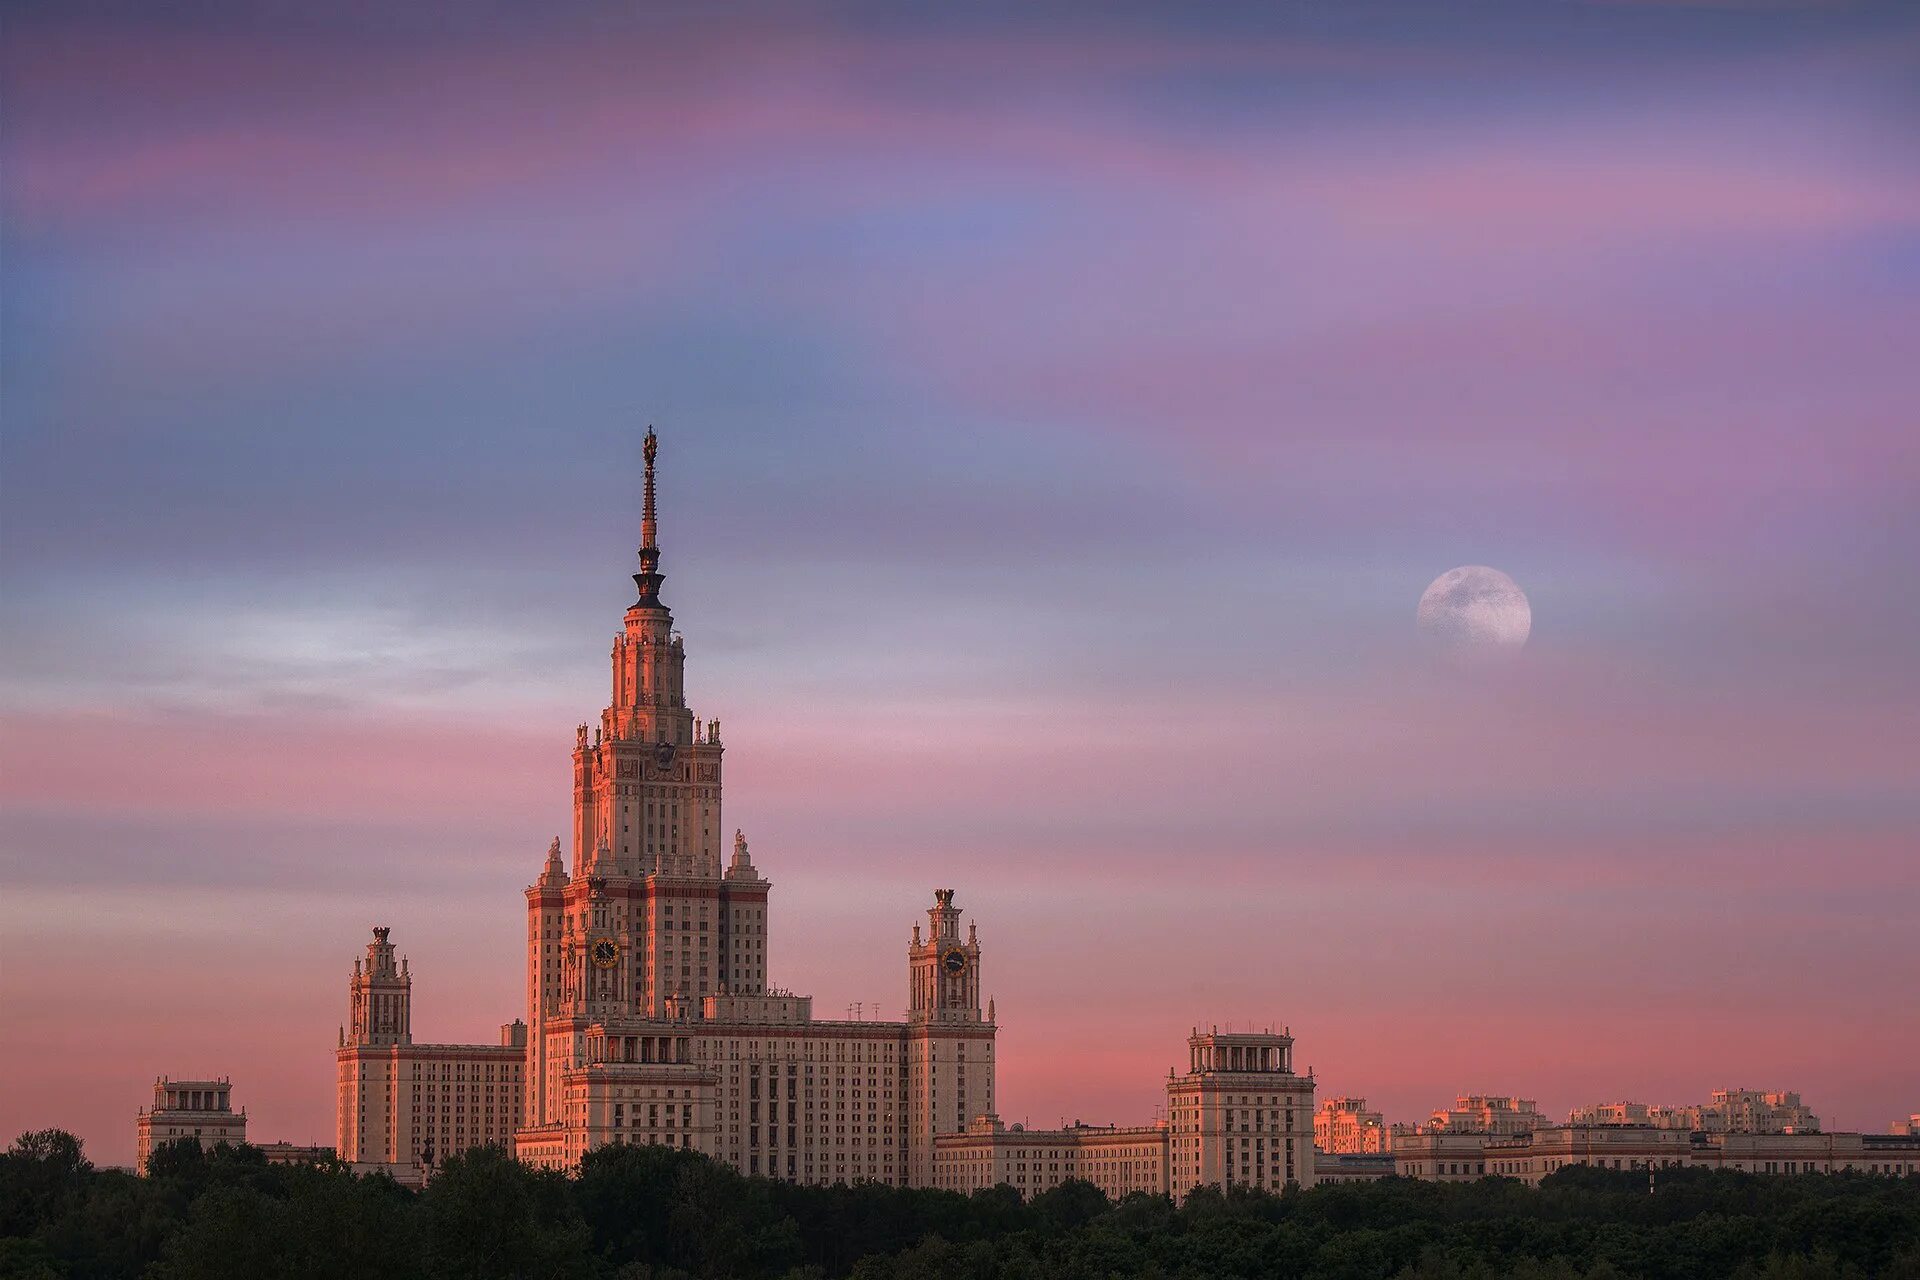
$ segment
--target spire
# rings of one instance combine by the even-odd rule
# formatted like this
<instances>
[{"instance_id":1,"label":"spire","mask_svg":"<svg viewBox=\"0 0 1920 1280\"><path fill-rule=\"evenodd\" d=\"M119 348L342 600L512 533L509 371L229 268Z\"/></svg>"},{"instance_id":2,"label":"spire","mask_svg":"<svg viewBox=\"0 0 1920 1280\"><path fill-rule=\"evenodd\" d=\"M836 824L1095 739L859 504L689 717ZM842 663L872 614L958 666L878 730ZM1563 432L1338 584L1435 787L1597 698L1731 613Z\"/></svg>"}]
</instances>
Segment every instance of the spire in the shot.
<instances>
[{"instance_id":1,"label":"spire","mask_svg":"<svg viewBox=\"0 0 1920 1280\"><path fill-rule=\"evenodd\" d=\"M657 522L656 515L655 470L657 451L657 437L650 425L643 446L645 467L644 498L642 528L642 550L657 550Z\"/></svg>"},{"instance_id":2,"label":"spire","mask_svg":"<svg viewBox=\"0 0 1920 1280\"><path fill-rule=\"evenodd\" d=\"M644 441L643 451L645 460L642 541L638 554L641 571L633 575L639 594L637 605L643 607L662 607L658 594L663 575L658 572L659 558L655 493L657 438L650 425Z\"/></svg>"}]
</instances>

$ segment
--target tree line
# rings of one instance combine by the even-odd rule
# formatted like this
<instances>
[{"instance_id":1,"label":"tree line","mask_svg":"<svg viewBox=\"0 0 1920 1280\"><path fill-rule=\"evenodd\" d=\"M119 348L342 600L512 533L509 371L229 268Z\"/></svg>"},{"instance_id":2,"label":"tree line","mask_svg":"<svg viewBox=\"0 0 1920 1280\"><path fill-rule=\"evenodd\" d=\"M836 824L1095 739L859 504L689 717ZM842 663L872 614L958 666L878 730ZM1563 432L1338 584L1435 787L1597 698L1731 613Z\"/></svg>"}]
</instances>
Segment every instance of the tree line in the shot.
<instances>
[{"instance_id":1,"label":"tree line","mask_svg":"<svg viewBox=\"0 0 1920 1280\"><path fill-rule=\"evenodd\" d=\"M576 1175L530 1169L499 1149L480 1149L446 1160L422 1192L336 1165L272 1165L252 1146L201 1148L191 1138L156 1148L147 1178L91 1166L73 1135L52 1129L24 1135L0 1159L0 1276L52 1280L238 1280L343 1277L634 1280L1224 1280L1281 1277L1308 1280L1521 1280L1870 1277L1920 1280L1920 1179L1811 1174L1783 1177L1704 1169L1664 1172L1650 1193L1645 1172L1563 1168L1535 1189L1503 1177L1456 1185L1396 1178L1283 1192L1199 1190L1177 1206L1164 1197L1135 1194L1115 1204L1089 1183L1073 1181L1027 1200L1007 1186L966 1194L875 1185L796 1186L746 1176L696 1153L659 1147L609 1146L588 1154Z\"/></svg>"}]
</instances>

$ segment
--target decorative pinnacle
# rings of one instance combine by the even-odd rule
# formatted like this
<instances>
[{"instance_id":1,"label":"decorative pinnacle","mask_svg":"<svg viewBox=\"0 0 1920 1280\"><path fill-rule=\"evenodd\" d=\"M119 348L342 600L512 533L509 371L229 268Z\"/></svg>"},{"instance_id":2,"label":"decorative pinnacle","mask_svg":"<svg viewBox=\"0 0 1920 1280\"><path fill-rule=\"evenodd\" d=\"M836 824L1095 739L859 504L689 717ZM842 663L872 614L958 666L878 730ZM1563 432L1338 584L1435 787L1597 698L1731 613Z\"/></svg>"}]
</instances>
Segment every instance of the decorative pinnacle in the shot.
<instances>
[{"instance_id":1,"label":"decorative pinnacle","mask_svg":"<svg viewBox=\"0 0 1920 1280\"><path fill-rule=\"evenodd\" d=\"M657 438L650 424L644 443L643 449L645 465L644 502L642 528L642 547L646 549L657 549L657 531L655 489L655 466L657 451Z\"/></svg>"},{"instance_id":2,"label":"decorative pinnacle","mask_svg":"<svg viewBox=\"0 0 1920 1280\"><path fill-rule=\"evenodd\" d=\"M642 543L638 552L641 571L633 576L639 593L636 605L640 607L662 607L657 594L664 576L659 571L659 552L657 544L657 527L655 494L657 438L649 425L643 448L645 462Z\"/></svg>"}]
</instances>

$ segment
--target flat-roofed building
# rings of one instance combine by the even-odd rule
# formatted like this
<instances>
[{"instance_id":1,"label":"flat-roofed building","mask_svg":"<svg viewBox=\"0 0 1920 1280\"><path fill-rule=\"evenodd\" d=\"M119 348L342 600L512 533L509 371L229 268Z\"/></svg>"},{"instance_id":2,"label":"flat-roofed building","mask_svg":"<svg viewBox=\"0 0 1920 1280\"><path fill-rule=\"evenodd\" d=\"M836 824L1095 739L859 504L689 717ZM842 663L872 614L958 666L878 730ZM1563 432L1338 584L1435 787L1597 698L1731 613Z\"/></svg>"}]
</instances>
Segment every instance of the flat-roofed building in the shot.
<instances>
[{"instance_id":1,"label":"flat-roofed building","mask_svg":"<svg viewBox=\"0 0 1920 1280\"><path fill-rule=\"evenodd\" d=\"M1341 1154L1316 1151L1314 1164L1316 1185L1334 1182L1368 1181L1397 1175L1396 1159L1391 1153L1363 1154Z\"/></svg>"},{"instance_id":2,"label":"flat-roofed building","mask_svg":"<svg viewBox=\"0 0 1920 1280\"><path fill-rule=\"evenodd\" d=\"M1177 1201L1197 1186L1248 1187L1278 1191L1290 1183L1304 1187L1313 1185L1313 1076L1294 1073L1292 1036L1287 1032L1222 1032L1216 1027L1209 1031L1196 1030L1190 1035L1187 1073L1168 1078L1169 1191Z\"/></svg>"},{"instance_id":3,"label":"flat-roofed building","mask_svg":"<svg viewBox=\"0 0 1920 1280\"><path fill-rule=\"evenodd\" d=\"M1511 1177L1533 1185L1561 1169L1579 1165L1651 1173L1673 1168L1721 1168L1755 1174L1858 1174L1900 1177L1920 1176L1920 1136L1809 1133L1787 1134L1716 1133L1650 1125L1570 1125L1539 1128L1523 1134L1496 1135L1426 1129L1404 1137L1396 1144L1395 1163L1401 1175L1459 1182L1478 1176Z\"/></svg>"},{"instance_id":4,"label":"flat-roofed building","mask_svg":"<svg viewBox=\"0 0 1920 1280\"><path fill-rule=\"evenodd\" d=\"M1854 1172L1907 1177L1920 1175L1920 1137L1809 1132L1805 1133L1733 1133L1702 1135L1693 1152L1693 1164L1767 1174L1830 1173Z\"/></svg>"},{"instance_id":5,"label":"flat-roofed building","mask_svg":"<svg viewBox=\"0 0 1920 1280\"><path fill-rule=\"evenodd\" d=\"M280 1141L270 1143L258 1144L258 1148L264 1155L269 1164L296 1165L310 1165L328 1163L337 1158L336 1150L331 1147Z\"/></svg>"},{"instance_id":6,"label":"flat-roofed building","mask_svg":"<svg viewBox=\"0 0 1920 1280\"><path fill-rule=\"evenodd\" d=\"M1615 1125L1640 1125L1715 1133L1815 1133L1821 1128L1819 1117L1803 1103L1797 1091L1714 1090L1706 1103L1673 1106L1654 1105L1628 1101L1594 1104L1574 1109L1569 1116L1568 1125L1610 1124Z\"/></svg>"},{"instance_id":7,"label":"flat-roofed building","mask_svg":"<svg viewBox=\"0 0 1920 1280\"><path fill-rule=\"evenodd\" d=\"M1693 1136L1689 1131L1642 1125L1602 1125L1543 1126L1523 1134L1487 1135L1483 1155L1487 1175L1515 1178L1534 1186L1557 1170L1578 1164L1626 1170L1686 1167L1691 1159Z\"/></svg>"},{"instance_id":8,"label":"flat-roofed building","mask_svg":"<svg viewBox=\"0 0 1920 1280\"><path fill-rule=\"evenodd\" d=\"M137 1113L136 1171L145 1175L154 1148L166 1142L189 1138L207 1150L223 1142L237 1146L245 1141L247 1118L244 1109L236 1113L232 1108L230 1079L177 1080L162 1076L154 1081L152 1106Z\"/></svg>"},{"instance_id":9,"label":"flat-roofed building","mask_svg":"<svg viewBox=\"0 0 1920 1280\"><path fill-rule=\"evenodd\" d=\"M1437 1109L1431 1113L1425 1129L1497 1134L1508 1134L1526 1132L1551 1123L1539 1111L1534 1100L1501 1095L1458 1095L1453 1106Z\"/></svg>"},{"instance_id":10,"label":"flat-roofed building","mask_svg":"<svg viewBox=\"0 0 1920 1280\"><path fill-rule=\"evenodd\" d=\"M1392 1154L1398 1175L1441 1181L1470 1181L1486 1175L1484 1148L1488 1135L1482 1131L1462 1129L1431 1128L1423 1127L1395 1133Z\"/></svg>"},{"instance_id":11,"label":"flat-roofed building","mask_svg":"<svg viewBox=\"0 0 1920 1280\"><path fill-rule=\"evenodd\" d=\"M990 1114L973 1120L965 1132L939 1135L934 1139L933 1187L964 1193L1000 1185L1011 1186L1026 1199L1073 1179L1089 1182L1115 1202L1135 1193L1167 1194L1167 1130L1164 1124L1131 1127L1076 1124L1059 1129L1033 1130L1018 1124L1008 1126Z\"/></svg>"}]
</instances>

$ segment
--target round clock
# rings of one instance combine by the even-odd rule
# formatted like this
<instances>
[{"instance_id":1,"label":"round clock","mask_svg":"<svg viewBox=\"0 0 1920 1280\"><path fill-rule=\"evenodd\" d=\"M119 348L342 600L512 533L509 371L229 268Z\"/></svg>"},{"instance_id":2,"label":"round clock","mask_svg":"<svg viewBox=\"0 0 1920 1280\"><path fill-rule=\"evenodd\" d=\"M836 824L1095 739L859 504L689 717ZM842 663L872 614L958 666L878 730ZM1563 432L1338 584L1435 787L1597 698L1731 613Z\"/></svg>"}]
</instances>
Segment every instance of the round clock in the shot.
<instances>
[{"instance_id":1,"label":"round clock","mask_svg":"<svg viewBox=\"0 0 1920 1280\"><path fill-rule=\"evenodd\" d=\"M620 944L614 938L605 936L594 939L590 944L590 954L593 964L602 969L610 969L616 966L620 957Z\"/></svg>"},{"instance_id":2,"label":"round clock","mask_svg":"<svg viewBox=\"0 0 1920 1280\"><path fill-rule=\"evenodd\" d=\"M964 950L958 947L954 947L947 950L943 955L941 961L942 966L946 973L952 976L959 976L966 971L968 964L968 957Z\"/></svg>"}]
</instances>

